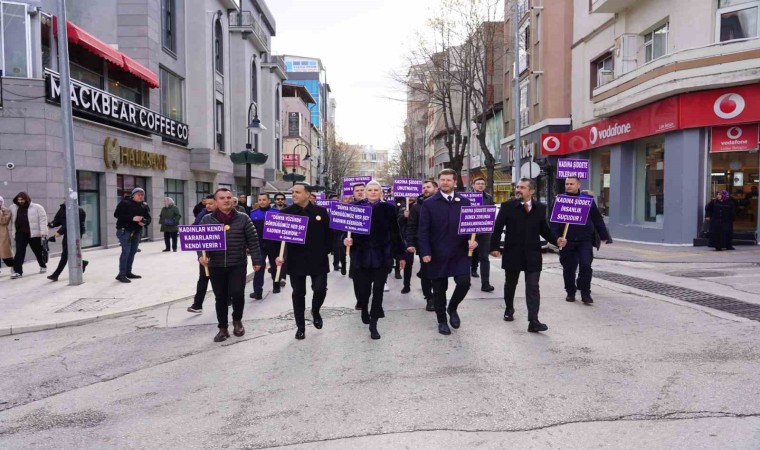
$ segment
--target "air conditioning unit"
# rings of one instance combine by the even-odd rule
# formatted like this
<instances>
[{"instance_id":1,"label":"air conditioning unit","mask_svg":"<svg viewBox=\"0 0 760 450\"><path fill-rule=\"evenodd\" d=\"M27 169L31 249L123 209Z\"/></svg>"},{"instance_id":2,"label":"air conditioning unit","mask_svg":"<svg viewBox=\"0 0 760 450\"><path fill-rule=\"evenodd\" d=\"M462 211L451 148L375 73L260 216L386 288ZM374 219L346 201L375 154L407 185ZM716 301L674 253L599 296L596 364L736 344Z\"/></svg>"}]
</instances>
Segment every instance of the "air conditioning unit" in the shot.
<instances>
[{"instance_id":1,"label":"air conditioning unit","mask_svg":"<svg viewBox=\"0 0 760 450\"><path fill-rule=\"evenodd\" d=\"M600 78L599 82L599 86L604 85L613 81L615 78L614 72L611 70L601 70L599 73Z\"/></svg>"},{"instance_id":2,"label":"air conditioning unit","mask_svg":"<svg viewBox=\"0 0 760 450\"><path fill-rule=\"evenodd\" d=\"M615 76L619 77L637 68L637 56L639 48L643 45L643 37L637 34L623 34L615 39L614 52L613 51Z\"/></svg>"}]
</instances>

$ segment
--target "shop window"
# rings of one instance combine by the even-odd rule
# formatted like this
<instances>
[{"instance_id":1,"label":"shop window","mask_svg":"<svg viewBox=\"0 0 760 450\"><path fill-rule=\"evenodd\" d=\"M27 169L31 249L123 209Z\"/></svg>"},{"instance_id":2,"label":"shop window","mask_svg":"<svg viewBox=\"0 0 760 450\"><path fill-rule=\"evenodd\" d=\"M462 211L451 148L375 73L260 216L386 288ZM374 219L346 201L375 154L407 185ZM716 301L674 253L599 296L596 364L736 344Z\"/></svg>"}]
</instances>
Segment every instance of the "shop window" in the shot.
<instances>
[{"instance_id":1,"label":"shop window","mask_svg":"<svg viewBox=\"0 0 760 450\"><path fill-rule=\"evenodd\" d=\"M95 247L101 245L100 232L100 182L99 173L86 171L77 171L77 186L79 198L79 206L86 212L85 228L85 232L81 237L81 248Z\"/></svg>"},{"instance_id":2,"label":"shop window","mask_svg":"<svg viewBox=\"0 0 760 450\"><path fill-rule=\"evenodd\" d=\"M163 48L169 51L172 55L176 54L176 4L175 0L161 0L161 6L162 44Z\"/></svg>"},{"instance_id":3,"label":"shop window","mask_svg":"<svg viewBox=\"0 0 760 450\"><path fill-rule=\"evenodd\" d=\"M161 111L162 114L175 120L179 121L183 121L183 79L170 72L163 68L160 68Z\"/></svg>"},{"instance_id":4,"label":"shop window","mask_svg":"<svg viewBox=\"0 0 760 450\"><path fill-rule=\"evenodd\" d=\"M108 92L139 105L143 105L143 95L142 88L143 82L133 75L125 71L115 69L108 72Z\"/></svg>"},{"instance_id":5,"label":"shop window","mask_svg":"<svg viewBox=\"0 0 760 450\"><path fill-rule=\"evenodd\" d=\"M79 81L90 86L100 89L104 89L105 80L104 73L104 61L97 56L87 51L79 46L69 45L70 67L70 77L75 80Z\"/></svg>"},{"instance_id":6,"label":"shop window","mask_svg":"<svg viewBox=\"0 0 760 450\"><path fill-rule=\"evenodd\" d=\"M642 223L652 222L657 223L662 223L664 219L664 179L665 172L664 141L649 142L640 144L636 150L636 206L635 210L637 222Z\"/></svg>"},{"instance_id":7,"label":"shop window","mask_svg":"<svg viewBox=\"0 0 760 450\"><path fill-rule=\"evenodd\" d=\"M181 180L167 179L165 181L165 197L171 198L179 209L182 216L181 221L182 225L187 223L185 204L184 186L185 182Z\"/></svg>"},{"instance_id":8,"label":"shop window","mask_svg":"<svg viewBox=\"0 0 760 450\"><path fill-rule=\"evenodd\" d=\"M758 23L760 20L760 1L754 0L720 0L717 12L717 39L722 42L740 39L753 38L758 36Z\"/></svg>"},{"instance_id":9,"label":"shop window","mask_svg":"<svg viewBox=\"0 0 760 450\"><path fill-rule=\"evenodd\" d=\"M203 200L207 196L212 194L211 183L209 182L202 182L196 181L196 204Z\"/></svg>"},{"instance_id":10,"label":"shop window","mask_svg":"<svg viewBox=\"0 0 760 450\"><path fill-rule=\"evenodd\" d=\"M669 29L669 23L665 23L665 24L644 35L644 40L645 60L647 63L663 56L667 54L667 50Z\"/></svg>"},{"instance_id":11,"label":"shop window","mask_svg":"<svg viewBox=\"0 0 760 450\"><path fill-rule=\"evenodd\" d=\"M31 73L31 50L29 17L26 12L26 3L2 2L0 10L0 23L2 27L0 51L2 52L2 67L4 76L15 77L29 77Z\"/></svg>"},{"instance_id":12,"label":"shop window","mask_svg":"<svg viewBox=\"0 0 760 450\"><path fill-rule=\"evenodd\" d=\"M718 193L724 190L728 191L737 206L736 215L734 223L734 230L740 232L752 232L757 229L758 219L758 182L760 178L760 172L757 154L744 151L738 152L710 153L710 184L707 194L706 203L716 197Z\"/></svg>"}]
</instances>

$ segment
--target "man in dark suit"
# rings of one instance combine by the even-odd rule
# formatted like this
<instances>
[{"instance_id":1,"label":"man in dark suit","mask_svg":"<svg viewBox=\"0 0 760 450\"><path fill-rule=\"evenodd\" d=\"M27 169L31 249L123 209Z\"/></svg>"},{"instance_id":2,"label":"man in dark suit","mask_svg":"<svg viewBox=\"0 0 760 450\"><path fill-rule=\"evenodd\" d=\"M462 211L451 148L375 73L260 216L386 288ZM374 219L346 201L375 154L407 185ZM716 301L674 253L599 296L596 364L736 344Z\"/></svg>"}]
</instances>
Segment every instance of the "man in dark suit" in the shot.
<instances>
[{"instance_id":1,"label":"man in dark suit","mask_svg":"<svg viewBox=\"0 0 760 450\"><path fill-rule=\"evenodd\" d=\"M329 226L329 217L326 209L310 202L311 187L304 183L296 183L292 189L293 204L281 210L282 213L309 217L307 228L305 243L301 244L287 243L286 248L287 267L293 290L292 299L297 330L295 337L300 340L305 338L305 315L306 277L310 275L313 294L311 311L313 319L313 324L316 329L321 329L323 325L320 309L326 297L327 287L327 276L330 270L329 256L333 243L333 234ZM277 257L276 266L283 266L284 259Z\"/></svg>"},{"instance_id":2,"label":"man in dark suit","mask_svg":"<svg viewBox=\"0 0 760 450\"><path fill-rule=\"evenodd\" d=\"M500 236L506 228L502 263L502 267L505 271L504 295L506 307L504 314L504 321L513 321L515 292L520 272L525 272L526 300L528 310L529 332L545 331L549 328L538 320L540 301L539 279L542 267L542 256L539 236L561 248L565 246L566 241L553 235L546 218L546 206L532 200L536 190L535 180L522 178L516 187L514 199L502 203L497 217L491 241L491 256L500 257Z\"/></svg>"},{"instance_id":3,"label":"man in dark suit","mask_svg":"<svg viewBox=\"0 0 760 450\"><path fill-rule=\"evenodd\" d=\"M469 200L458 195L454 192L457 173L451 169L443 169L438 176L439 192L424 201L420 213L418 237L421 255L424 263L428 263L428 274L432 282L434 304L437 316L439 334L450 335L446 313L448 312L451 326L456 329L460 327L460 319L456 309L470 289L470 259L467 251L477 248L477 241L470 242L468 235L458 235L459 218L462 206L470 206ZM456 285L448 307L446 296L449 277L453 277Z\"/></svg>"},{"instance_id":4,"label":"man in dark suit","mask_svg":"<svg viewBox=\"0 0 760 450\"><path fill-rule=\"evenodd\" d=\"M567 294L566 301L574 303L576 291L580 289L581 299L584 304L592 304L591 289L593 250L596 234L608 244L613 243L602 216L595 202L592 205L586 225L569 225L566 237L568 243L560 253L560 262L563 268L564 285ZM567 177L565 181L565 195L589 197L580 191L581 186L580 179L576 177ZM552 222L551 227L555 235L559 236L563 234L564 224Z\"/></svg>"},{"instance_id":5,"label":"man in dark suit","mask_svg":"<svg viewBox=\"0 0 760 450\"><path fill-rule=\"evenodd\" d=\"M496 289L490 285L490 264L488 251L490 246L491 233L476 234L476 239L478 243L478 248L473 253L471 264L472 271L471 276L478 279L478 265L481 269L481 290L484 292L492 292ZM492 196L485 192L486 184L484 177L478 177L473 180L473 192L482 193L483 197L482 205L487 206L494 205L494 201Z\"/></svg>"}]
</instances>

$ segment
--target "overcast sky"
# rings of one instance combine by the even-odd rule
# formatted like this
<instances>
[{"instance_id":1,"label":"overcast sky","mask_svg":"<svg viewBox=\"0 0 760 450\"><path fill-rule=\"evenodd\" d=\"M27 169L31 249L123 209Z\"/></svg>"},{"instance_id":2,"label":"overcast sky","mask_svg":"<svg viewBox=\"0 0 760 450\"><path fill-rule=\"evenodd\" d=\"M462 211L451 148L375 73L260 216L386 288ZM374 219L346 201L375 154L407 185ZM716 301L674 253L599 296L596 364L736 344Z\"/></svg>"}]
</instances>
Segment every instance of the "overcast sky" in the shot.
<instances>
[{"instance_id":1,"label":"overcast sky","mask_svg":"<svg viewBox=\"0 0 760 450\"><path fill-rule=\"evenodd\" d=\"M402 138L406 104L386 98L405 99L405 90L391 79L391 72L405 70L404 58L416 31L423 29L435 6L439 4L439 0L265 0L275 18L277 33L273 40L273 53L315 57L320 58L326 68L327 79L337 103L336 123L338 136L349 143L373 145L377 148L393 149Z\"/></svg>"}]
</instances>

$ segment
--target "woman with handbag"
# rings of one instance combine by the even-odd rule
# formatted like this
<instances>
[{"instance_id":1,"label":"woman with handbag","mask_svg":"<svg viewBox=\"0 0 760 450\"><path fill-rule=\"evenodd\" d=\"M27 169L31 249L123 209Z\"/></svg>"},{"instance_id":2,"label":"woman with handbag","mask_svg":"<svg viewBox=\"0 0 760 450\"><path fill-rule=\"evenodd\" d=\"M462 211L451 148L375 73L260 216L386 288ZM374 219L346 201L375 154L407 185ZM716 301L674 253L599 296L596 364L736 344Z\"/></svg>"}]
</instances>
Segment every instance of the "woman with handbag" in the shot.
<instances>
[{"instance_id":1,"label":"woman with handbag","mask_svg":"<svg viewBox=\"0 0 760 450\"><path fill-rule=\"evenodd\" d=\"M161 225L160 230L164 235L165 248L163 252L170 252L170 241L171 243L171 250L176 253L177 249L178 227L180 223L181 215L179 209L171 198L165 197L164 202L164 206L160 212L159 221Z\"/></svg>"}]
</instances>

